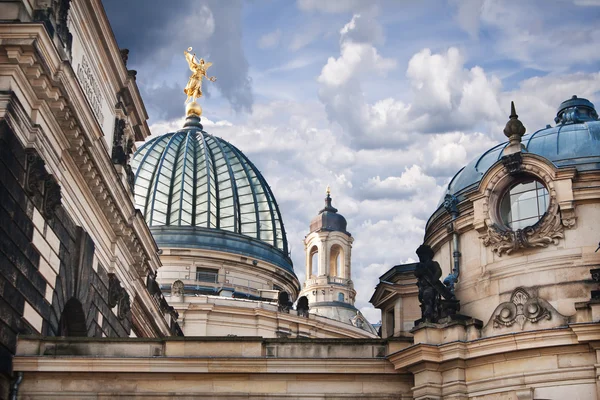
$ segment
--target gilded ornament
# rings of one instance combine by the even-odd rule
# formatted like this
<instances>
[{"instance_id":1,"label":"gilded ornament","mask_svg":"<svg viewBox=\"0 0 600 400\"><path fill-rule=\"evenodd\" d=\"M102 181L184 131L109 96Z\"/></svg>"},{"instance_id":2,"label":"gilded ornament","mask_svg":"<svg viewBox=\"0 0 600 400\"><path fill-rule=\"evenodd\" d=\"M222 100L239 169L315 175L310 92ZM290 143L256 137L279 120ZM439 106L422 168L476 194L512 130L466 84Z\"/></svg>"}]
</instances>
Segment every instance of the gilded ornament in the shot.
<instances>
[{"instance_id":1,"label":"gilded ornament","mask_svg":"<svg viewBox=\"0 0 600 400\"><path fill-rule=\"evenodd\" d=\"M193 47L189 47L184 53L190 69L192 73L184 90L184 92L187 96L185 103L188 104L186 108L187 116L192 114L200 116L202 112L202 108L196 103L196 99L202 97L202 80L205 78L213 82L217 81L215 76L209 77L207 74L207 70L212 64L211 62L207 62L202 58L198 61L195 54L190 53Z\"/></svg>"}]
</instances>

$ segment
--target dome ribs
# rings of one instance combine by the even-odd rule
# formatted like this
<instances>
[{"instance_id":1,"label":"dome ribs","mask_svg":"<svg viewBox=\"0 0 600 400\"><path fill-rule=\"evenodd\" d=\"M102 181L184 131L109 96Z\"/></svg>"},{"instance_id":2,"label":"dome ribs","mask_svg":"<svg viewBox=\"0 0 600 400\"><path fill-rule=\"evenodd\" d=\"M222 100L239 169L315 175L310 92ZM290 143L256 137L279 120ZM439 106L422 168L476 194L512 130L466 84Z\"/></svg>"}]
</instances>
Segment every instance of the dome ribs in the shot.
<instances>
[{"instance_id":1,"label":"dome ribs","mask_svg":"<svg viewBox=\"0 0 600 400\"><path fill-rule=\"evenodd\" d=\"M167 138L174 135L174 133L169 135L165 135L158 138L152 143L142 159L139 164L139 168L137 170L135 176L135 180L137 184L138 178L140 172L144 166L147 159L153 152L158 145L163 143ZM147 221L150 227L152 220L148 221L148 210L150 202L151 195L150 190L152 183L155 179L157 171L156 167L152 172L152 176L148 179L148 186L144 188L146 196L143 208L143 214Z\"/></svg>"},{"instance_id":2,"label":"dome ribs","mask_svg":"<svg viewBox=\"0 0 600 400\"><path fill-rule=\"evenodd\" d=\"M233 231L238 233L242 232L241 226L240 213L240 207L238 195L238 190L236 181L231 165L229 158L225 150L220 142L213 139L214 141L221 151L229 174L229 178L231 183L231 189L233 200Z\"/></svg>"},{"instance_id":3,"label":"dome ribs","mask_svg":"<svg viewBox=\"0 0 600 400\"><path fill-rule=\"evenodd\" d=\"M280 210L271 189L258 169L240 150L230 143L207 133L194 125L181 130L154 138L142 145L133 157L132 164L136 180L136 206L142 210L148 226L163 229L182 227L193 227L225 231L263 242L288 256L288 246ZM221 238L224 232L220 232L217 237Z\"/></svg>"},{"instance_id":4,"label":"dome ribs","mask_svg":"<svg viewBox=\"0 0 600 400\"><path fill-rule=\"evenodd\" d=\"M169 188L169 193L167 202L166 225L172 225L173 221L171 219L172 207L174 200L179 202L179 212L178 225L181 225L181 216L184 186L185 182L185 169L188 153L186 151L181 158L181 150L184 146L184 140L180 139L178 145L177 150L172 165L171 178ZM182 174L181 181L180 191L178 192L179 198L178 200L174 199L174 192L176 176L176 173L179 167L180 163L183 163L181 174ZM189 141L190 131L188 131L185 140L185 147L187 151L187 144Z\"/></svg>"},{"instance_id":5,"label":"dome ribs","mask_svg":"<svg viewBox=\"0 0 600 400\"><path fill-rule=\"evenodd\" d=\"M256 231L256 238L260 240L261 238L260 222L260 218L258 210L258 198L256 193L256 189L252 180L250 172L248 169L245 157L243 157L241 153L234 145L228 144L228 146L232 152L236 154L243 168L251 190L254 202L255 217ZM242 232L240 229L240 233Z\"/></svg>"},{"instance_id":6,"label":"dome ribs","mask_svg":"<svg viewBox=\"0 0 600 400\"><path fill-rule=\"evenodd\" d=\"M150 226L165 225L167 224L167 213L169 198L169 194L162 190L159 192L159 185L169 187L169 193L172 186L169 181L168 183L162 181L161 178L165 174L163 169L166 158L172 150L173 141L174 143L178 138L181 143L180 135L173 134L164 148L161 155L159 163L154 178L154 187L152 193L152 198L150 214ZM161 221L156 222L155 217L155 211L160 214L165 214L165 220L161 224ZM157 201L164 204L167 208L164 212L157 209ZM157 193L167 196L164 201L157 197ZM172 172L170 177L172 179Z\"/></svg>"}]
</instances>

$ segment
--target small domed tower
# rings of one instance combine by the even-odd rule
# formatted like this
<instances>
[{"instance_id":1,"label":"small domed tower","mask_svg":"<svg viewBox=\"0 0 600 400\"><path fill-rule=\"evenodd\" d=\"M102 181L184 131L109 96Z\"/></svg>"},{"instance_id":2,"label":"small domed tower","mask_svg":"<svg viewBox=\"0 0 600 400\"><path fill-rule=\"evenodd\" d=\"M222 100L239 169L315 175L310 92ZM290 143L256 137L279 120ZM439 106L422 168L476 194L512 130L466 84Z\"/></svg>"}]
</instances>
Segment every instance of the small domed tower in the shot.
<instances>
[{"instance_id":1,"label":"small domed tower","mask_svg":"<svg viewBox=\"0 0 600 400\"><path fill-rule=\"evenodd\" d=\"M374 329L354 306L356 293L351 277L351 248L354 239L346 229L347 225L346 219L332 205L332 200L329 187L327 187L325 202L325 206L310 223L310 232L304 240L306 259L306 278L300 295L308 298L310 306L310 313L316 314L360 327L370 332Z\"/></svg>"}]
</instances>

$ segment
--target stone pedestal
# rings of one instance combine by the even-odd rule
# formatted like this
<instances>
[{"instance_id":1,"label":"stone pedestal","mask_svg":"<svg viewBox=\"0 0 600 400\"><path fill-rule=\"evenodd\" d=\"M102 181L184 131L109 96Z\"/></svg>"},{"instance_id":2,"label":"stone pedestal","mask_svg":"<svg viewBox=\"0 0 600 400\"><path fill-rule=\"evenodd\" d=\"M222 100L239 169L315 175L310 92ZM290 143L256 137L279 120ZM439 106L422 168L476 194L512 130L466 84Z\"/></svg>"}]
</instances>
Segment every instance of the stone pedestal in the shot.
<instances>
[{"instance_id":1,"label":"stone pedestal","mask_svg":"<svg viewBox=\"0 0 600 400\"><path fill-rule=\"evenodd\" d=\"M414 344L422 343L435 345L457 341L468 341L477 339L481 337L481 329L483 325L482 321L462 315L455 315L441 320L437 323L423 322L418 321L415 327L410 331L414 336Z\"/></svg>"}]
</instances>

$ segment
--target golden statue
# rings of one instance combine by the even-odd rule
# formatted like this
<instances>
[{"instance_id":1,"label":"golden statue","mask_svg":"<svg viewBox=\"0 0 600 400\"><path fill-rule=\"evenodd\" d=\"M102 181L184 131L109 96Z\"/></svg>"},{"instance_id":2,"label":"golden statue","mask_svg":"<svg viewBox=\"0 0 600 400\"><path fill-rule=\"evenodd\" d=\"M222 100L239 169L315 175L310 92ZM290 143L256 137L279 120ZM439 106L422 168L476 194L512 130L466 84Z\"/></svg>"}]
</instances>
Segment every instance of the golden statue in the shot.
<instances>
[{"instance_id":1,"label":"golden statue","mask_svg":"<svg viewBox=\"0 0 600 400\"><path fill-rule=\"evenodd\" d=\"M202 96L202 92L201 87L203 78L206 78L212 82L216 81L215 76L209 77L207 74L207 69L213 64L210 62L206 62L201 58L198 62L195 54L191 54L192 47L189 47L184 53L190 69L193 72L183 92L188 96L185 103L188 103L191 99L193 103L198 98Z\"/></svg>"}]
</instances>

